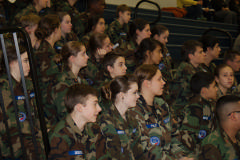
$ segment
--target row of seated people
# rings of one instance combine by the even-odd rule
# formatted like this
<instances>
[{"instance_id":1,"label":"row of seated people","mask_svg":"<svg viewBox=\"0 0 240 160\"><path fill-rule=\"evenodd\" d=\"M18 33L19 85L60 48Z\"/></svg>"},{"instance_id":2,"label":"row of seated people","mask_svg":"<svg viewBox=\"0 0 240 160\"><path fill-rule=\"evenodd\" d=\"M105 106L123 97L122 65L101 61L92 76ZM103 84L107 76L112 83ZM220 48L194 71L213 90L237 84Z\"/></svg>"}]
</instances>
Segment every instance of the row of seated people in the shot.
<instances>
[{"instance_id":1,"label":"row of seated people","mask_svg":"<svg viewBox=\"0 0 240 160\"><path fill-rule=\"evenodd\" d=\"M184 61L180 65L173 77L171 73L171 58L167 50L166 45L169 32L165 26L154 26L151 31L148 22L141 19L135 19L129 28L130 42L122 37L127 34L115 34L121 36L117 42L121 45L111 53L113 47L110 40L111 34L97 33L90 35L89 42L70 41L63 44L58 55L54 47L55 43L61 38L61 29L62 25L57 15L47 15L41 19L35 33L41 39L38 44L34 54L36 62L42 95L43 107L50 132L50 143L51 147L50 156L54 159L66 156L77 156L87 158L91 155L98 158L110 157L118 159L125 158L136 159L148 157L152 159L177 159L198 156L200 142L213 131L214 127L213 123L215 107L215 100L224 95L233 93L238 95L238 88L234 81L234 71L239 71L239 52L231 51L225 56L225 63L229 65L221 65L217 68L211 61L219 56L221 50L217 38L210 36L203 36L199 42L192 40L185 42L182 48L182 54ZM26 142L29 147L27 153L34 157L32 144L29 139L30 134L28 118L24 106L23 92L21 88L21 78L16 55L13 59L8 59L11 74L14 79L18 104L21 110L18 115L22 126L26 131ZM82 114L83 109L75 106L79 104L86 107L88 101L78 101L74 96L79 94L74 88L70 89L69 102L64 98L69 87L77 83L91 85L101 93L99 100L101 108L97 107L95 111L87 111ZM15 113L7 78L4 74L0 83L4 89L4 101L11 126L16 128ZM190 82L192 76L199 71L210 72L207 76L210 80L204 80L204 85L196 81L201 79L198 74L194 82ZM26 77L30 71L26 51L21 51L21 58ZM9 155L10 149L7 145L8 141L7 132L2 131L3 152ZM98 125L89 124L92 131L83 129L86 123L95 122L100 109L102 111L97 121ZM88 100L87 92L90 88L85 89L81 87L81 94L87 94L76 98ZM190 104L196 104L201 107L199 111L188 109ZM23 156L19 146L13 149L17 157ZM238 150L234 150L230 155L219 155L224 157L237 156ZM72 137L63 135L69 135L64 127L72 128ZM37 117L35 117L36 133L40 134ZM15 53L13 48L9 46L7 54ZM81 146L75 142L82 143L86 148L78 149L74 147ZM136 79L123 75L127 73L134 74ZM16 143L20 144L19 134L15 134ZM218 97L216 95L215 78L218 85ZM29 85L29 97L33 98L31 90L31 85ZM100 18L97 24L93 29L102 24ZM207 104L207 109L203 108L205 100ZM40 146L42 137L38 135ZM199 120L193 122L197 115ZM97 97L92 91L90 95ZM129 112L128 107L135 111ZM97 98L91 98L95 103ZM236 115L234 110L230 115ZM141 134L138 140L136 134ZM140 97L136 92L140 91ZM133 81L137 85L132 85ZM161 95L163 98L156 97ZM81 116L83 119L76 118ZM94 141L93 145L89 144ZM136 141L140 140L140 144Z\"/></svg>"}]
</instances>

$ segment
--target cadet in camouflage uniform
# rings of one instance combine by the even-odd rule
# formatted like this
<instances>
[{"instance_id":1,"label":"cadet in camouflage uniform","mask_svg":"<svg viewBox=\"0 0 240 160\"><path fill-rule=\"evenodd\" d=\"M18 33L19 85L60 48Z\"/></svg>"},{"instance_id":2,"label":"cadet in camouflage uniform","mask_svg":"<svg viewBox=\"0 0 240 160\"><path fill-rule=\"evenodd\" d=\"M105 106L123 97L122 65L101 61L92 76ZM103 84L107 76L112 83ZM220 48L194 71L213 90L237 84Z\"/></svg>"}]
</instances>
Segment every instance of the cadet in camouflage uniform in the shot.
<instances>
[{"instance_id":1,"label":"cadet in camouflage uniform","mask_svg":"<svg viewBox=\"0 0 240 160\"><path fill-rule=\"evenodd\" d=\"M186 106L184 110L185 115L184 116L180 130L182 132L182 136L183 144L192 152L198 154L201 143L204 138L208 135L216 128L216 124L214 120L215 119L214 114L215 110L214 105L215 107L214 100L215 102L217 96L217 92L216 83L214 77L211 73L207 72L199 72L195 74L194 74L190 82L191 89L192 91L195 95L190 101L189 105ZM186 135L188 135L192 138L185 138Z\"/></svg>"},{"instance_id":2,"label":"cadet in camouflage uniform","mask_svg":"<svg viewBox=\"0 0 240 160\"><path fill-rule=\"evenodd\" d=\"M202 45L200 42L194 40L191 40L187 41L183 44L181 54L182 52L182 57L184 61L179 66L174 76L173 84L172 82L170 88L171 92L171 101L173 101L173 109L175 113L175 116L179 117L177 119L181 121L182 117L178 114L182 113L182 111L184 107L189 101L189 100L193 95L190 89L190 87L189 83L191 78L196 72L201 71L201 67L199 67L200 64L204 62L206 54L203 52Z\"/></svg>"},{"instance_id":3,"label":"cadet in camouflage uniform","mask_svg":"<svg viewBox=\"0 0 240 160\"><path fill-rule=\"evenodd\" d=\"M37 109L35 102L35 95L32 82L30 78L25 78L26 87L27 91L30 108L30 114L26 109L26 98L24 94L23 87L21 81L21 77L19 69L15 47L7 47L8 60L13 86L13 90L16 102L17 108L17 114L15 111L14 101L12 97L8 76L5 74L1 76L0 81L1 94L3 99L2 103L3 103L0 114L0 137L1 141L0 146L3 158L4 159L12 158L12 156L17 159L21 159L25 157L28 159L34 160L38 158L42 159L46 159L42 139L42 135ZM24 76L28 76L30 70L29 66L28 57L26 50L22 51L20 45L20 51L22 63L23 68ZM33 143L32 132L30 126L30 120L28 116L32 116L33 124L33 130L36 140L36 150ZM24 146L26 154L23 153L21 147L20 136L21 134ZM6 124L4 121L4 116L6 113L6 120L8 124L8 131L6 128ZM22 135L18 130L17 119L19 122L21 130ZM13 155L11 155L10 144L13 149ZM15 114L18 116L17 118Z\"/></svg>"},{"instance_id":4,"label":"cadet in camouflage uniform","mask_svg":"<svg viewBox=\"0 0 240 160\"><path fill-rule=\"evenodd\" d=\"M129 23L131 16L131 10L127 5L123 4L124 5L119 5L116 12L117 14L117 19L110 24L108 28L108 32L107 32L110 38L111 42L115 44L118 43L119 43L120 48L127 40L127 35L129 31L128 21Z\"/></svg>"},{"instance_id":5,"label":"cadet in camouflage uniform","mask_svg":"<svg viewBox=\"0 0 240 160\"><path fill-rule=\"evenodd\" d=\"M96 122L97 115L102 110L98 104L98 95L96 90L87 85L81 84L76 84L71 86L68 91L65 97L65 104L67 109L69 113L66 118L60 121L50 132L50 147L49 160L62 159L69 159L90 160L96 159L96 149L95 145L98 138L97 134L101 132L98 125L92 123Z\"/></svg>"},{"instance_id":6,"label":"cadet in camouflage uniform","mask_svg":"<svg viewBox=\"0 0 240 160\"><path fill-rule=\"evenodd\" d=\"M129 160L138 159L146 159L143 154L143 150L140 141L140 136L141 134L137 123L135 119L127 116L127 111L130 107L134 107L136 105L136 101L139 96L137 94L137 89L138 89L135 77L131 76L125 76L120 76L115 78L111 83L109 87L107 95L112 95L106 97L110 98L113 104L108 111L107 111L99 117L99 123L102 134L100 139L99 137L99 146L97 146L97 159L104 159L108 158L115 159L131 159Z\"/></svg>"},{"instance_id":7,"label":"cadet in camouflage uniform","mask_svg":"<svg viewBox=\"0 0 240 160\"><path fill-rule=\"evenodd\" d=\"M200 39L199 41L201 42L203 46L203 50L206 54L205 62L202 64L201 65L204 71L209 72L213 74L214 74L216 66L212 61L218 58L220 54L221 49L219 45L219 41L215 36L209 35L203 35Z\"/></svg>"},{"instance_id":8,"label":"cadet in camouflage uniform","mask_svg":"<svg viewBox=\"0 0 240 160\"><path fill-rule=\"evenodd\" d=\"M229 95L221 97L217 102L216 107L217 116L219 121L219 127L209 135L202 141L202 152L199 157L200 160L206 160L204 159L213 160L217 160L215 159L222 160L236 160L240 159L240 138L237 134L240 130L239 124L240 120L240 119L236 117L239 117L240 109L240 99L238 96L230 95Z\"/></svg>"},{"instance_id":9,"label":"cadet in camouflage uniform","mask_svg":"<svg viewBox=\"0 0 240 160\"><path fill-rule=\"evenodd\" d=\"M161 95L163 91L163 87L165 83L162 79L161 72L156 66L152 65L145 65L147 64L141 66L135 70L135 74L138 79L138 84L140 89L141 95L137 102L136 108L131 108L128 114L131 117L137 120L141 130L141 142L143 146L144 152L148 154L148 159L164 159L168 160L182 158L185 154L184 149L177 138L177 130L174 126L174 122L169 111L169 107L163 99L155 97ZM147 83L150 84L154 84L154 86L145 87ZM158 81L156 84L156 80Z\"/></svg>"},{"instance_id":10,"label":"cadet in camouflage uniform","mask_svg":"<svg viewBox=\"0 0 240 160\"><path fill-rule=\"evenodd\" d=\"M49 86L47 100L48 98L48 105L45 107L46 109L47 116L50 121L50 124L55 124L66 116L67 112L66 107L65 108L63 97L64 97L66 93L68 88L72 85L77 83L82 84L88 84L86 80L82 78L82 77L79 73L80 69L86 66L87 64L88 57L86 54L86 50L82 43L76 41L73 41L66 43L63 47L61 54L63 58L64 69L63 72L59 73L54 81L55 84Z\"/></svg>"}]
</instances>

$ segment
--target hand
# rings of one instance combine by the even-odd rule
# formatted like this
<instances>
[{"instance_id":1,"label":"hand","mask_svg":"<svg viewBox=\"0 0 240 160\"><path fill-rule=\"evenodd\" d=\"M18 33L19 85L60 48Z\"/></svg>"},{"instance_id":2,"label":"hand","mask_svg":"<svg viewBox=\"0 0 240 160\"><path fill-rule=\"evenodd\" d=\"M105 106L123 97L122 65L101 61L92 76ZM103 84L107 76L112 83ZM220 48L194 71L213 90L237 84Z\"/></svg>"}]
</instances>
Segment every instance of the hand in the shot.
<instances>
[{"instance_id":1,"label":"hand","mask_svg":"<svg viewBox=\"0 0 240 160\"><path fill-rule=\"evenodd\" d=\"M97 50L99 57L103 58L106 54L106 50L104 49L100 49L98 48Z\"/></svg>"}]
</instances>

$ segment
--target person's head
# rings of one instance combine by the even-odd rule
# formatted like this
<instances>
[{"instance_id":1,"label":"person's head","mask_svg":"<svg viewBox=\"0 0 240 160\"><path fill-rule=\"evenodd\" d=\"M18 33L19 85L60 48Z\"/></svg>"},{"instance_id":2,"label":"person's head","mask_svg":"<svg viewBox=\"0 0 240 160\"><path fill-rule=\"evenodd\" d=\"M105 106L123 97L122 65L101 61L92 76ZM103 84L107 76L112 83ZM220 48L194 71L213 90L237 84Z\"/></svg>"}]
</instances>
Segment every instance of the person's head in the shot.
<instances>
[{"instance_id":1,"label":"person's head","mask_svg":"<svg viewBox=\"0 0 240 160\"><path fill-rule=\"evenodd\" d=\"M132 40L135 41L139 40L141 43L141 39L142 40L146 38L150 38L151 34L149 22L143 19L139 18L138 18L134 20L133 21L130 25L129 30L129 35Z\"/></svg>"},{"instance_id":2,"label":"person's head","mask_svg":"<svg viewBox=\"0 0 240 160\"><path fill-rule=\"evenodd\" d=\"M33 0L33 5L38 9L36 10L40 10L39 11L49 6L51 2L49 1L51 0Z\"/></svg>"},{"instance_id":3,"label":"person's head","mask_svg":"<svg viewBox=\"0 0 240 160\"><path fill-rule=\"evenodd\" d=\"M225 64L221 64L217 66L215 70L215 78L218 85L220 87L228 89L231 88L234 82L234 73L233 69L229 66Z\"/></svg>"},{"instance_id":4,"label":"person's head","mask_svg":"<svg viewBox=\"0 0 240 160\"><path fill-rule=\"evenodd\" d=\"M168 43L169 32L168 28L162 25L155 25L151 30L152 35L150 36L154 39L157 40L166 46L167 41Z\"/></svg>"},{"instance_id":5,"label":"person's head","mask_svg":"<svg viewBox=\"0 0 240 160\"><path fill-rule=\"evenodd\" d=\"M224 56L224 63L230 66L234 71L234 72L238 72L240 68L240 53L239 51L229 50L231 51L227 51Z\"/></svg>"},{"instance_id":6,"label":"person's head","mask_svg":"<svg viewBox=\"0 0 240 160\"><path fill-rule=\"evenodd\" d=\"M62 35L65 35L71 32L72 30L72 26L71 19L70 15L66 12L58 12L59 20L60 18L61 27L61 31Z\"/></svg>"},{"instance_id":7,"label":"person's head","mask_svg":"<svg viewBox=\"0 0 240 160\"><path fill-rule=\"evenodd\" d=\"M199 41L193 40L189 40L185 42L184 43L181 49L181 54L184 61L187 62L194 64L198 64L198 65L205 62L205 59L206 55L203 51L202 45Z\"/></svg>"},{"instance_id":8,"label":"person's head","mask_svg":"<svg viewBox=\"0 0 240 160\"><path fill-rule=\"evenodd\" d=\"M105 31L105 21L103 17L99 15L94 15L90 17L88 21L88 26L86 30L86 34L87 33L91 31L94 33L104 33Z\"/></svg>"},{"instance_id":9,"label":"person's head","mask_svg":"<svg viewBox=\"0 0 240 160\"><path fill-rule=\"evenodd\" d=\"M35 33L38 39L44 39L48 38L53 35L54 40L56 41L60 39L61 37L61 31L60 24L60 20L58 16L53 14L49 14L45 16L40 20L40 21L37 29Z\"/></svg>"},{"instance_id":10,"label":"person's head","mask_svg":"<svg viewBox=\"0 0 240 160\"><path fill-rule=\"evenodd\" d=\"M208 55L206 56L212 59L214 59L218 58L220 53L221 49L219 45L219 41L215 36L209 35L203 35L200 39L199 41L201 42L203 46L203 51Z\"/></svg>"},{"instance_id":11,"label":"person's head","mask_svg":"<svg viewBox=\"0 0 240 160\"><path fill-rule=\"evenodd\" d=\"M135 53L136 61L140 64L156 64L158 65L162 59L163 55L162 56L163 51L163 47L165 46L158 41L150 38L146 38L144 39L143 39L138 48L137 52Z\"/></svg>"},{"instance_id":12,"label":"person's head","mask_svg":"<svg viewBox=\"0 0 240 160\"><path fill-rule=\"evenodd\" d=\"M104 12L104 10L106 6L105 0L88 0L88 5L87 7L90 12L97 15L97 14L102 15Z\"/></svg>"},{"instance_id":13,"label":"person's head","mask_svg":"<svg viewBox=\"0 0 240 160\"><path fill-rule=\"evenodd\" d=\"M92 58L96 58L98 57L103 58L105 55L107 53L111 51L112 51L112 44L107 34L101 33L95 33L97 34L93 34L90 38L89 42L89 46L92 46L90 47L89 47L90 55Z\"/></svg>"},{"instance_id":14,"label":"person's head","mask_svg":"<svg viewBox=\"0 0 240 160\"><path fill-rule=\"evenodd\" d=\"M214 75L208 72L196 72L192 77L190 81L190 86L191 90L194 94L198 94L202 97L208 100L209 99L216 99L217 97L217 89L215 80Z\"/></svg>"},{"instance_id":15,"label":"person's head","mask_svg":"<svg viewBox=\"0 0 240 160\"><path fill-rule=\"evenodd\" d=\"M129 8L126 4L122 4L123 5L119 5L117 8L116 14L118 19L122 22L126 24L130 21L131 17L131 11L130 6Z\"/></svg>"},{"instance_id":16,"label":"person's head","mask_svg":"<svg viewBox=\"0 0 240 160\"><path fill-rule=\"evenodd\" d=\"M121 103L126 104L124 105L128 108L134 107L136 106L136 102L139 97L138 92L138 87L136 78L132 75L126 75L122 76L119 76L113 79L110 83L109 88L109 92L111 92L107 94L111 96L108 96L114 104Z\"/></svg>"},{"instance_id":17,"label":"person's head","mask_svg":"<svg viewBox=\"0 0 240 160\"><path fill-rule=\"evenodd\" d=\"M76 84L69 87L69 88L64 98L64 102L67 110L70 114L74 113L78 113L79 117L87 123L90 122L96 122L96 119L98 114L101 110L101 108L98 103L98 91L90 86L83 84Z\"/></svg>"},{"instance_id":18,"label":"person's head","mask_svg":"<svg viewBox=\"0 0 240 160\"><path fill-rule=\"evenodd\" d=\"M33 33L35 33L36 29L38 28L38 24L41 18L38 15L34 14L27 14L29 15L22 16L20 19L21 27L22 27L26 30L29 35Z\"/></svg>"},{"instance_id":19,"label":"person's head","mask_svg":"<svg viewBox=\"0 0 240 160\"><path fill-rule=\"evenodd\" d=\"M122 76L126 74L127 67L126 67L125 63L125 59L124 57L120 55L115 53L116 52L110 52L108 53L104 56L104 57L102 62L104 67L105 72L108 73L112 77L110 78L114 78L118 76Z\"/></svg>"},{"instance_id":20,"label":"person's head","mask_svg":"<svg viewBox=\"0 0 240 160\"><path fill-rule=\"evenodd\" d=\"M86 49L84 45L80 42L76 41L69 41L71 42L67 42L62 48L61 53L64 65L70 68L72 68L72 66L76 66L77 67L82 68L86 66L87 66L87 62L89 57L88 57L86 53Z\"/></svg>"},{"instance_id":21,"label":"person's head","mask_svg":"<svg viewBox=\"0 0 240 160\"><path fill-rule=\"evenodd\" d=\"M150 91L151 94L155 96L159 96L162 95L163 91L163 90L165 83L162 76L161 72L158 68L157 66L148 64L144 64L140 66L135 70L134 75L136 76L138 83L138 87L141 93L146 91Z\"/></svg>"},{"instance_id":22,"label":"person's head","mask_svg":"<svg viewBox=\"0 0 240 160\"><path fill-rule=\"evenodd\" d=\"M240 129L240 97L235 95L227 95L225 96L221 96L223 97L219 98L216 104L216 112L217 118L222 126L223 123L225 123L228 125L231 125L238 130Z\"/></svg>"},{"instance_id":23,"label":"person's head","mask_svg":"<svg viewBox=\"0 0 240 160\"><path fill-rule=\"evenodd\" d=\"M21 77L20 71L16 49L14 46L7 46L6 50L7 54L8 62L10 70L11 73L14 78L18 81L20 81ZM28 76L30 69L28 55L25 47L21 46L19 46L21 60L23 71L24 76ZM2 66L4 70L6 70L5 67L4 59L2 56Z\"/></svg>"}]
</instances>

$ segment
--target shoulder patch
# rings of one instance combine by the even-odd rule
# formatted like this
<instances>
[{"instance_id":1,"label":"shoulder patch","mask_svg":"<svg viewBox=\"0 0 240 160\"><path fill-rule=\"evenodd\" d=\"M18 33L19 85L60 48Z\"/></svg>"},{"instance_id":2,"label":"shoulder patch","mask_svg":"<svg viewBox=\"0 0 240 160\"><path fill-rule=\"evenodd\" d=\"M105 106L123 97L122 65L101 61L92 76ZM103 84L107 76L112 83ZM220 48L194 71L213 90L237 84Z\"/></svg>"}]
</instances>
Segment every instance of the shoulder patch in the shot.
<instances>
[{"instance_id":1,"label":"shoulder patch","mask_svg":"<svg viewBox=\"0 0 240 160\"><path fill-rule=\"evenodd\" d=\"M198 138L201 139L205 138L207 134L208 133L204 130L200 130L199 133Z\"/></svg>"},{"instance_id":2,"label":"shoulder patch","mask_svg":"<svg viewBox=\"0 0 240 160\"><path fill-rule=\"evenodd\" d=\"M156 145L159 146L160 144L160 139L158 137L154 136L150 138L150 142L152 145Z\"/></svg>"},{"instance_id":3,"label":"shoulder patch","mask_svg":"<svg viewBox=\"0 0 240 160\"><path fill-rule=\"evenodd\" d=\"M26 119L26 114L23 112L19 112L18 114L19 120L20 122L24 122Z\"/></svg>"}]
</instances>

